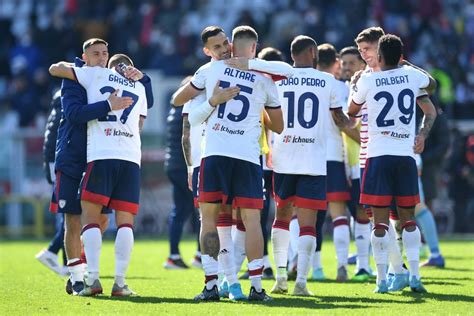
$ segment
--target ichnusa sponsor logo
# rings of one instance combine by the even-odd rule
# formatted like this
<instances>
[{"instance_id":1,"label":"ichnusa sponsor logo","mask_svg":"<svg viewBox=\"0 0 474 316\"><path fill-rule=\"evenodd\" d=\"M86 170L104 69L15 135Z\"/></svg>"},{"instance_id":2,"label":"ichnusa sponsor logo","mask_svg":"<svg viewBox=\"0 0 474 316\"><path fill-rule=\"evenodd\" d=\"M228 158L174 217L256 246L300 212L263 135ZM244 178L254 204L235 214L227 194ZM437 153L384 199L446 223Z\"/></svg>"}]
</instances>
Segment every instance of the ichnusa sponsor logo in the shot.
<instances>
[{"instance_id":1,"label":"ichnusa sponsor logo","mask_svg":"<svg viewBox=\"0 0 474 316\"><path fill-rule=\"evenodd\" d=\"M127 137L132 138L134 135L131 133L124 131L118 130L114 128L108 128L104 129L105 136L114 136Z\"/></svg>"},{"instance_id":2,"label":"ichnusa sponsor logo","mask_svg":"<svg viewBox=\"0 0 474 316\"><path fill-rule=\"evenodd\" d=\"M410 135L409 133L399 133L391 131L382 131L380 135L387 136L398 139L407 139L411 136Z\"/></svg>"},{"instance_id":3,"label":"ichnusa sponsor logo","mask_svg":"<svg viewBox=\"0 0 474 316\"><path fill-rule=\"evenodd\" d=\"M285 135L283 138L283 143L295 143L302 144L306 143L311 144L315 143L315 138L309 138L298 136L289 135Z\"/></svg>"},{"instance_id":4,"label":"ichnusa sponsor logo","mask_svg":"<svg viewBox=\"0 0 474 316\"><path fill-rule=\"evenodd\" d=\"M244 133L244 131L239 129L235 130L229 128L219 123L215 123L215 124L212 128L212 130L220 132L224 132L233 135L237 134L239 135L243 135Z\"/></svg>"}]
</instances>

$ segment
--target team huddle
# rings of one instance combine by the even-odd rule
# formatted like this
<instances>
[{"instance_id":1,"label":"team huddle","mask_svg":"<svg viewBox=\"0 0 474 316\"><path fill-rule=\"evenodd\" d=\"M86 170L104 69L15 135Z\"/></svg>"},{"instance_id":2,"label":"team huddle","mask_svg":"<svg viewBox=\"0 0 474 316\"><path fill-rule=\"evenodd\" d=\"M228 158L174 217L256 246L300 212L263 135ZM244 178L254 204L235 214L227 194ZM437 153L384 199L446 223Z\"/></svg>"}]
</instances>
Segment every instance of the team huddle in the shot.
<instances>
[{"instance_id":1,"label":"team huddle","mask_svg":"<svg viewBox=\"0 0 474 316\"><path fill-rule=\"evenodd\" d=\"M376 27L363 30L355 40L357 47L346 47L339 54L331 44L318 45L313 38L302 35L295 37L290 46L293 67L287 64L278 50L265 47L256 58L258 33L250 26L239 26L232 31L232 44L223 30L215 25L202 30L203 51L212 60L198 69L190 81L182 85L172 96L173 106L183 106L183 151L188 168L189 181L201 218L200 247L206 285L195 301L216 301L223 297L231 300L268 301L273 300L262 287L262 275L265 267L264 244L260 211L265 206L264 189L272 191L276 206L271 238L276 274L271 293L288 294L288 279L294 274L296 279L292 295L312 296L306 285L311 267L313 279L325 279L321 263L322 227L327 210L332 218L337 261L337 282L347 282L350 235L348 209L355 220L354 232L357 251L357 267L354 280L367 281L371 275L369 260L371 246L376 266L376 294L402 290L409 286L413 292L426 292L419 273L420 234L414 214L426 210L419 192L419 158L437 113L429 98L437 84L428 73L403 59L401 39ZM56 161L57 179L52 201L53 208L66 214L66 250L70 275L67 290L74 295L91 296L104 292L99 280L99 261L103 232L107 223L103 214L114 208L118 227L115 243L116 268L112 296L127 296L136 294L124 283L133 245L133 221L138 209L140 182L140 130L152 101L150 80L134 67L130 58L121 54L112 56L107 69L101 58L108 58L107 43L98 39L84 42L84 68L62 62L51 66L50 74L63 78L62 100L65 125L72 125L58 136L58 151ZM60 156L73 157L69 144L75 125L82 126L82 162ZM420 226L430 247L433 258L442 258L437 245L437 237L425 232L433 231L430 220L419 220ZM249 295L244 294L237 275L246 256L250 287ZM416 103L424 113L423 125L418 130L415 121ZM406 254L408 268L403 265L402 247ZM81 229L85 258L81 258ZM81 119L69 122L80 111ZM80 204L76 192L80 190Z\"/></svg>"}]
</instances>

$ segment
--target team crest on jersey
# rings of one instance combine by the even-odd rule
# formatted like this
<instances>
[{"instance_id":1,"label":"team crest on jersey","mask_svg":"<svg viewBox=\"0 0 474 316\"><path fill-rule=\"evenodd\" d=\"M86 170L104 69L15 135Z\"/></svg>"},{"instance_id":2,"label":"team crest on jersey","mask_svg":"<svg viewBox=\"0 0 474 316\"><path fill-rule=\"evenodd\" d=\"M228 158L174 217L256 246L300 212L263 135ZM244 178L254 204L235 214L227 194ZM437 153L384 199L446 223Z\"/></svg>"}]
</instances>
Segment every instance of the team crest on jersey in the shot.
<instances>
[{"instance_id":1,"label":"team crest on jersey","mask_svg":"<svg viewBox=\"0 0 474 316\"><path fill-rule=\"evenodd\" d=\"M66 205L66 200L60 199L58 204L61 209L65 207Z\"/></svg>"},{"instance_id":2,"label":"team crest on jersey","mask_svg":"<svg viewBox=\"0 0 474 316\"><path fill-rule=\"evenodd\" d=\"M219 130L221 125L219 123L215 123L215 124L212 129L216 131L218 131Z\"/></svg>"},{"instance_id":3,"label":"team crest on jersey","mask_svg":"<svg viewBox=\"0 0 474 316\"><path fill-rule=\"evenodd\" d=\"M106 136L110 136L112 133L112 129L111 128L108 128L104 129L104 131Z\"/></svg>"},{"instance_id":4,"label":"team crest on jersey","mask_svg":"<svg viewBox=\"0 0 474 316\"><path fill-rule=\"evenodd\" d=\"M291 142L292 136L290 135L285 135L283 138L283 143L287 143Z\"/></svg>"}]
</instances>

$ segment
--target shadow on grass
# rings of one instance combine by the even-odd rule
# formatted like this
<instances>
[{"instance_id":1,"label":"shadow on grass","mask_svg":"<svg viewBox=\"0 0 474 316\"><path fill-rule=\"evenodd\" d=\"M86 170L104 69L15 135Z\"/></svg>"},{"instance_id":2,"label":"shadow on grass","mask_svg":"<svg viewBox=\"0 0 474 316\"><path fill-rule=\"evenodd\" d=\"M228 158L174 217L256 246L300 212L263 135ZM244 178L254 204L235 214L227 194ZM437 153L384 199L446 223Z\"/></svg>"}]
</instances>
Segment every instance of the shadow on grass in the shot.
<instances>
[{"instance_id":1,"label":"shadow on grass","mask_svg":"<svg viewBox=\"0 0 474 316\"><path fill-rule=\"evenodd\" d=\"M428 293L420 294L421 293L416 293L409 291L404 291L402 294L405 296L409 296L413 298L415 302L424 302L427 300L432 300L452 302L466 302L473 303L474 301L474 296L455 294Z\"/></svg>"},{"instance_id":2,"label":"shadow on grass","mask_svg":"<svg viewBox=\"0 0 474 316\"><path fill-rule=\"evenodd\" d=\"M465 281L473 281L474 279L469 277L436 277L430 276L426 277L424 276L422 277L423 281L428 280L448 280Z\"/></svg>"},{"instance_id":3,"label":"shadow on grass","mask_svg":"<svg viewBox=\"0 0 474 316\"><path fill-rule=\"evenodd\" d=\"M161 304L165 303L184 304L233 304L231 305L240 304L265 305L267 307L276 307L280 308L285 307L291 308L316 309L353 309L370 308L370 306L366 306L351 304L345 304L341 301L341 297L336 300L338 304L333 304L319 298L314 297L312 298L301 298L288 296L282 297L274 297L274 301L264 302L233 302L229 300L221 300L218 302L196 302L191 298L181 298L159 297L142 296L122 297L97 296L90 298L99 300L122 301L136 303ZM378 300L374 300L375 303Z\"/></svg>"},{"instance_id":4,"label":"shadow on grass","mask_svg":"<svg viewBox=\"0 0 474 316\"><path fill-rule=\"evenodd\" d=\"M452 280L449 278L437 280L430 280L426 278L423 278L423 284L426 285L446 285L461 286L468 285L457 282L443 281L444 280Z\"/></svg>"},{"instance_id":5,"label":"shadow on grass","mask_svg":"<svg viewBox=\"0 0 474 316\"><path fill-rule=\"evenodd\" d=\"M129 280L157 280L164 279L164 277L158 277L140 276L127 276L126 279ZM116 277L112 276L102 276L101 274L100 279L113 279Z\"/></svg>"},{"instance_id":6,"label":"shadow on grass","mask_svg":"<svg viewBox=\"0 0 474 316\"><path fill-rule=\"evenodd\" d=\"M474 269L460 268L450 267L446 267L442 270L446 271L450 271L465 272L474 272Z\"/></svg>"}]
</instances>

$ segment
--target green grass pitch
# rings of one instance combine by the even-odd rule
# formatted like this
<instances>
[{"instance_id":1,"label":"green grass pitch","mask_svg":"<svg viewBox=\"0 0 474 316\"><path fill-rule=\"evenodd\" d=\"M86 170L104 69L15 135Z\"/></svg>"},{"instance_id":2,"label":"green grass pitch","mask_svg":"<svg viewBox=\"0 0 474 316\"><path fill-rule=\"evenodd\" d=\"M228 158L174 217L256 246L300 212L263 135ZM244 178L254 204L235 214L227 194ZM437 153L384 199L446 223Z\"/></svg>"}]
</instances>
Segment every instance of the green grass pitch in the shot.
<instances>
[{"instance_id":1,"label":"green grass pitch","mask_svg":"<svg viewBox=\"0 0 474 316\"><path fill-rule=\"evenodd\" d=\"M168 253L168 246L166 240L137 240L133 251L131 264L128 271L127 284L141 296L129 298L111 298L110 293L113 282L114 261L113 242L107 240L103 246L103 253L101 259L101 281L104 288L104 295L92 298L74 297L67 295L64 290L65 280L48 270L33 258L35 254L46 245L45 241L26 241L14 242L2 241L0 245L0 310L3 315L35 315L39 314L62 315L118 315L159 315L163 314L178 315L212 315L216 314L265 315L321 314L368 315L474 315L474 243L470 241L443 241L441 245L447 264L446 269L422 268L421 272L428 294L416 294L407 289L400 293L380 295L372 293L374 283L353 283L339 284L335 282L335 254L331 240L323 244L323 262L328 282L309 282L308 288L315 293L315 297L303 298L290 296L274 295L274 301L267 303L234 303L226 300L216 303L194 303L192 298L202 290L204 277L202 271L195 269L183 271L173 271L165 270L162 265ZM182 243L181 250L187 262L194 255L195 242L187 240ZM244 292L249 290L249 281L242 281ZM264 287L269 291L273 281L264 281ZM291 293L294 283L290 282L289 287ZM353 266L349 267L352 276Z\"/></svg>"}]
</instances>

